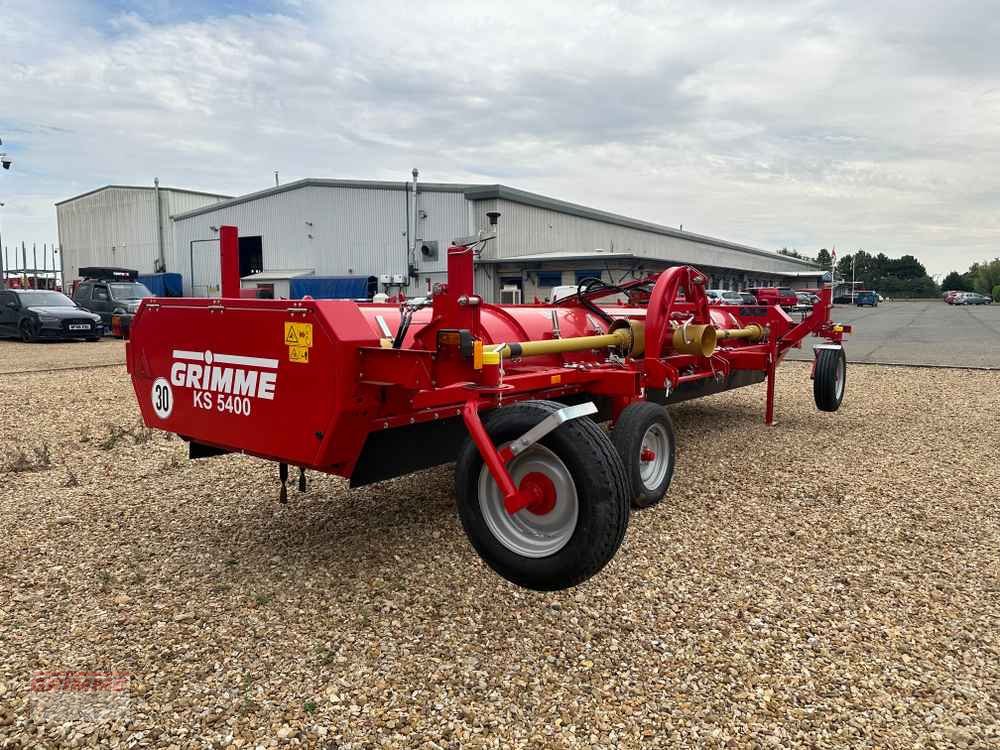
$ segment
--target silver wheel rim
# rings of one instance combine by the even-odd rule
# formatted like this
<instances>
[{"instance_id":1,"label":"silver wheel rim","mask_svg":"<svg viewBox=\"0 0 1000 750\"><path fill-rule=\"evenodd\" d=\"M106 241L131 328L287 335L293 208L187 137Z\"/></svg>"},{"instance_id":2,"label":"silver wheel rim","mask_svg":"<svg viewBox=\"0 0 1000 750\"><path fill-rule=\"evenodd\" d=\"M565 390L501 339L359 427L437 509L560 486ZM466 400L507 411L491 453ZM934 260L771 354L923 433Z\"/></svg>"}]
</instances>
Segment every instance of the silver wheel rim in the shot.
<instances>
[{"instance_id":1,"label":"silver wheel rim","mask_svg":"<svg viewBox=\"0 0 1000 750\"><path fill-rule=\"evenodd\" d=\"M478 485L480 510L491 533L504 547L524 557L539 558L555 554L568 543L576 528L579 510L579 503L575 484L568 468L554 452L537 443L513 459L507 468L515 484L519 486L521 481L527 474L537 472L545 475L556 489L556 504L550 512L539 516L526 508L512 515L507 512L499 489L485 464L481 470Z\"/></svg>"},{"instance_id":2,"label":"silver wheel rim","mask_svg":"<svg viewBox=\"0 0 1000 750\"><path fill-rule=\"evenodd\" d=\"M656 490L665 479L669 467L670 445L670 439L665 428L659 423L650 426L643 436L640 447L640 460L639 465L641 481L647 490ZM642 461L641 456L647 450L653 452L655 457L648 461Z\"/></svg>"},{"instance_id":3,"label":"silver wheel rim","mask_svg":"<svg viewBox=\"0 0 1000 750\"><path fill-rule=\"evenodd\" d=\"M836 398L840 400L843 394L845 381L845 361L842 356L838 358L837 366L835 370L835 390Z\"/></svg>"}]
</instances>

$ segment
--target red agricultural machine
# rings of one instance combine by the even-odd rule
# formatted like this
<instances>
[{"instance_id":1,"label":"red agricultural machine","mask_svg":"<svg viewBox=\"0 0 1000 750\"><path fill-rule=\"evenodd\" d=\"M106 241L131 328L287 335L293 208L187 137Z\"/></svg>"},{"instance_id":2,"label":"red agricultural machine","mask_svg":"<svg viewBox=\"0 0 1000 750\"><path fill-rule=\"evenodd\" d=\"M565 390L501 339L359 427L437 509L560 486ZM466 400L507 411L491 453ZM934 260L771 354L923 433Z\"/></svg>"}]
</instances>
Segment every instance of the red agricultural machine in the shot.
<instances>
[{"instance_id":1,"label":"red agricultural machine","mask_svg":"<svg viewBox=\"0 0 1000 750\"><path fill-rule=\"evenodd\" d=\"M675 437L665 405L767 380L766 421L772 423L776 365L809 334L827 340L814 348L814 397L819 410L836 411L844 394L846 362L840 340L851 329L830 322L831 288L825 287L811 313L796 323L779 306L712 306L703 291L707 278L693 267L673 267L656 276L615 286L596 280L581 285L577 294L553 304L500 306L485 303L474 289L474 258L491 234L456 241L448 250L448 279L426 300L395 305L333 300L239 299L235 226L220 230L223 265L222 299L156 298L144 300L133 323L126 361L146 425L182 435L193 459L236 451L279 462L280 500L285 501L289 466L299 467L299 490L305 489L305 469L338 474L357 486L456 461L456 492L460 519L476 551L497 573L520 586L551 591L576 585L599 571L615 554L624 536L631 509L656 505L667 491L674 471ZM610 420L610 433L598 424Z\"/></svg>"}]
</instances>

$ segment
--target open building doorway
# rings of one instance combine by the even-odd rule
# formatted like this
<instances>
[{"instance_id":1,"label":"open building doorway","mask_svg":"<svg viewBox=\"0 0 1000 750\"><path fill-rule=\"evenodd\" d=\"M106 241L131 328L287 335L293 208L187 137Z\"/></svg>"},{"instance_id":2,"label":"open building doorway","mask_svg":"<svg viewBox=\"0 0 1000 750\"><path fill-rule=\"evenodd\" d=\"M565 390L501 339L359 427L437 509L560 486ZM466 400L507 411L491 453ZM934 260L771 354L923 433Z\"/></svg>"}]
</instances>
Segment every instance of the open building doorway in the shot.
<instances>
[{"instance_id":1,"label":"open building doorway","mask_svg":"<svg viewBox=\"0 0 1000 750\"><path fill-rule=\"evenodd\" d=\"M248 236L246 237L239 237L239 274L241 278L245 277L251 274L263 272L262 243L262 236Z\"/></svg>"}]
</instances>

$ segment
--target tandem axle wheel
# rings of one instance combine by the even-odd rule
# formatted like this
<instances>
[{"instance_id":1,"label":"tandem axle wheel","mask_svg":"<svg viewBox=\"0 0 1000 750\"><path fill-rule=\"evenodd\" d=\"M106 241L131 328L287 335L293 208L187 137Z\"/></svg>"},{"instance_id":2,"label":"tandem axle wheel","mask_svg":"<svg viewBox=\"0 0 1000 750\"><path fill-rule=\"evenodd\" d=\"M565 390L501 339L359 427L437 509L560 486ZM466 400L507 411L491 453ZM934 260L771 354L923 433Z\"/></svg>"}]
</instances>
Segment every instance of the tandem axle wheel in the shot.
<instances>
[{"instance_id":1,"label":"tandem axle wheel","mask_svg":"<svg viewBox=\"0 0 1000 750\"><path fill-rule=\"evenodd\" d=\"M675 460L675 438L671 420L665 407L649 401L638 401L630 404L623 409L611 433L611 439L622 461L629 480L631 506L635 509L645 509L659 503L666 494L673 476Z\"/></svg>"},{"instance_id":2,"label":"tandem axle wheel","mask_svg":"<svg viewBox=\"0 0 1000 750\"><path fill-rule=\"evenodd\" d=\"M478 555L496 572L514 584L537 590L560 590L579 584L601 570L613 557L625 535L629 513L629 487L622 461L604 431L589 418L568 420L514 454L509 448L531 435L545 420L570 407L546 401L528 401L494 410L487 415L483 423L490 440L507 459L506 468L523 502L512 511L472 437L466 440L456 464L456 492L461 523Z\"/></svg>"}]
</instances>

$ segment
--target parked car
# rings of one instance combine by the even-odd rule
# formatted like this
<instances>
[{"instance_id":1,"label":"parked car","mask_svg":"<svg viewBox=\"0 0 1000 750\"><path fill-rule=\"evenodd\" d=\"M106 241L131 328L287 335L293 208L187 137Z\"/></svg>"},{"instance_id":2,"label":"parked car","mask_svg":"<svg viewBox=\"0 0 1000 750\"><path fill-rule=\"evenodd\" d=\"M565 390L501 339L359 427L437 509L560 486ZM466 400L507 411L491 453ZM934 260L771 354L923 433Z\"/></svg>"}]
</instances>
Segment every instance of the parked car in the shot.
<instances>
[{"instance_id":1,"label":"parked car","mask_svg":"<svg viewBox=\"0 0 1000 750\"><path fill-rule=\"evenodd\" d=\"M819 298L814 299L813 295L803 292L796 292L797 302L796 308L802 310L810 310L818 299Z\"/></svg>"},{"instance_id":2,"label":"parked car","mask_svg":"<svg viewBox=\"0 0 1000 750\"><path fill-rule=\"evenodd\" d=\"M735 306L752 305L756 305L757 302L753 295L745 292L731 290L723 292L722 299L722 304Z\"/></svg>"},{"instance_id":3,"label":"parked car","mask_svg":"<svg viewBox=\"0 0 1000 750\"><path fill-rule=\"evenodd\" d=\"M855 305L859 307L868 306L877 307L879 303L879 297L876 292L869 290L864 290L856 292L854 300Z\"/></svg>"},{"instance_id":4,"label":"parked car","mask_svg":"<svg viewBox=\"0 0 1000 750\"><path fill-rule=\"evenodd\" d=\"M68 297L60 292L28 289L0 289L0 337L20 337L22 341L29 342L41 339L58 340L83 339L96 342L103 334L103 326L100 316L79 307Z\"/></svg>"},{"instance_id":5,"label":"parked car","mask_svg":"<svg viewBox=\"0 0 1000 750\"><path fill-rule=\"evenodd\" d=\"M953 304L960 305L975 305L992 304L992 298L985 295L972 292L964 292L954 298Z\"/></svg>"},{"instance_id":6,"label":"parked car","mask_svg":"<svg viewBox=\"0 0 1000 750\"><path fill-rule=\"evenodd\" d=\"M113 318L118 316L118 333L127 338L132 320L142 299L153 296L149 289L143 284L133 280L84 279L77 288L73 300L81 307L99 315L105 326L111 331Z\"/></svg>"},{"instance_id":7,"label":"parked car","mask_svg":"<svg viewBox=\"0 0 1000 750\"><path fill-rule=\"evenodd\" d=\"M793 289L786 287L755 287L748 290L757 300L758 304L765 305L778 305L785 308L793 309L798 303L798 299Z\"/></svg>"},{"instance_id":8,"label":"parked car","mask_svg":"<svg viewBox=\"0 0 1000 750\"><path fill-rule=\"evenodd\" d=\"M725 304L724 297L726 290L718 289L706 289L705 293L710 304Z\"/></svg>"}]
</instances>

